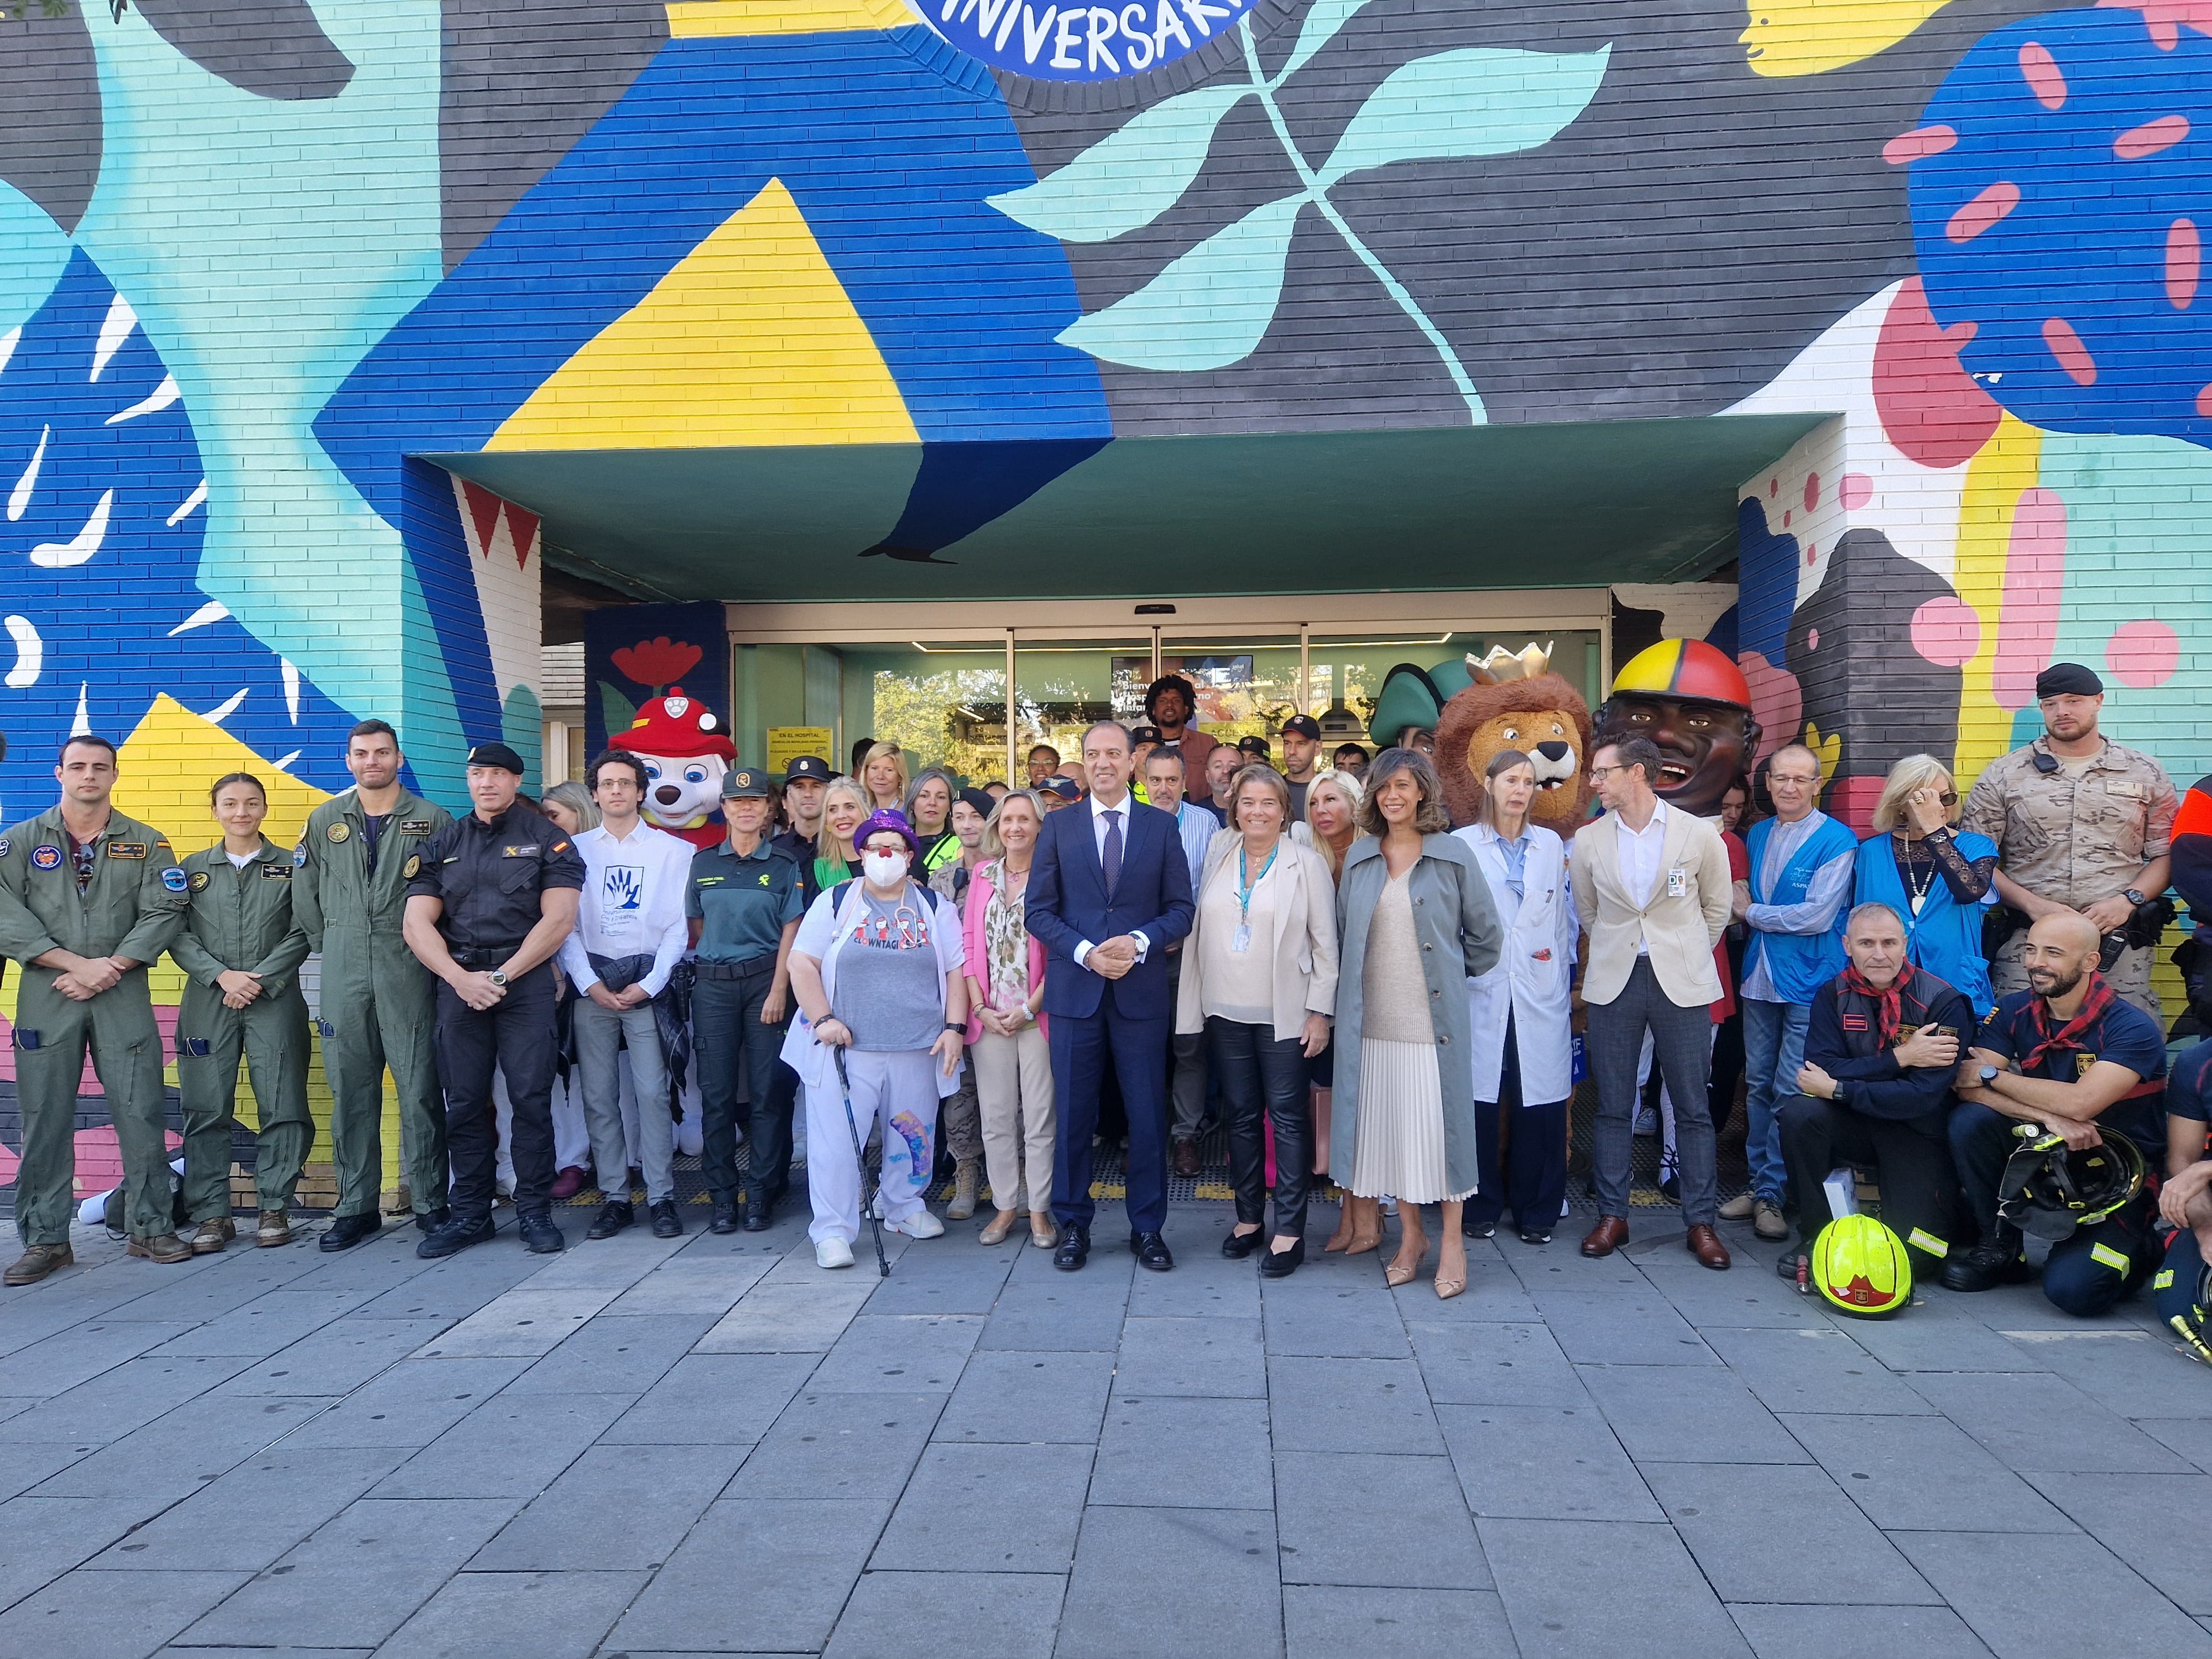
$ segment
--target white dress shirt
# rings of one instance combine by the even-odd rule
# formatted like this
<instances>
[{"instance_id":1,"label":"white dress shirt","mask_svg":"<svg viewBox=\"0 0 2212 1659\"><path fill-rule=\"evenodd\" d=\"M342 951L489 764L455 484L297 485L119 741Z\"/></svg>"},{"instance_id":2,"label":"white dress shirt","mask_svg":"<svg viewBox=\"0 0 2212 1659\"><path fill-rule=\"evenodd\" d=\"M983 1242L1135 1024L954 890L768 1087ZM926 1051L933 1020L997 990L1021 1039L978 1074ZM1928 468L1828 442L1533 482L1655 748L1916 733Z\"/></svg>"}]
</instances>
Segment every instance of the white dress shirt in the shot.
<instances>
[{"instance_id":1,"label":"white dress shirt","mask_svg":"<svg viewBox=\"0 0 2212 1659\"><path fill-rule=\"evenodd\" d=\"M640 982L652 996L663 990L688 945L684 900L694 850L689 842L638 820L628 838L617 839L603 825L572 837L586 866L586 878L580 894L576 927L559 949L560 964L580 994L600 980L589 958L593 953L610 959L651 953L654 965Z\"/></svg>"},{"instance_id":2,"label":"white dress shirt","mask_svg":"<svg viewBox=\"0 0 2212 1659\"><path fill-rule=\"evenodd\" d=\"M1091 811L1094 844L1103 872L1107 836L1109 826L1106 816L1109 811L1118 813L1125 863L1129 847L1131 812L1135 804L1134 795L1126 791L1119 801L1108 805L1094 793L1086 798ZM1141 963L1148 958L1149 939L1141 931L1130 933L1137 945L1136 962ZM1072 957L1079 967L1083 966L1095 942L1085 939L1076 947Z\"/></svg>"},{"instance_id":3,"label":"white dress shirt","mask_svg":"<svg viewBox=\"0 0 2212 1659\"><path fill-rule=\"evenodd\" d=\"M1650 904L1663 859L1663 846L1669 809L1664 800L1656 800L1651 817L1641 831L1631 829L1618 811L1612 813L1616 835L1619 872L1624 888L1639 908Z\"/></svg>"}]
</instances>

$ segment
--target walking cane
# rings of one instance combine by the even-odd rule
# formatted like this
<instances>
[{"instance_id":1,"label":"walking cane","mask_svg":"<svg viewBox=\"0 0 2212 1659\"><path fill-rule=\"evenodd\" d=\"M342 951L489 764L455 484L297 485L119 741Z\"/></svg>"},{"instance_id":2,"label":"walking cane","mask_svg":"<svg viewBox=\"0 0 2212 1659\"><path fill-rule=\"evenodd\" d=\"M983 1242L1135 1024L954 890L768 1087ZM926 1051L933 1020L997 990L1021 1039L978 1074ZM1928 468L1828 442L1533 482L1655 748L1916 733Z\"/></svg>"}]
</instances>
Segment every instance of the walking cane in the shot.
<instances>
[{"instance_id":1,"label":"walking cane","mask_svg":"<svg viewBox=\"0 0 2212 1659\"><path fill-rule=\"evenodd\" d=\"M866 1189L868 1184L862 1139L859 1133L850 1097L849 1083L842 1048L833 1048L833 1056L841 1085L844 1109L855 1156L856 1168L862 1190L861 1205L869 1222L879 1268L879 1277L889 1277L890 1268L881 1238L881 1226L875 1200L880 1194L880 1181L876 1182L877 1194L872 1196Z\"/></svg>"}]
</instances>

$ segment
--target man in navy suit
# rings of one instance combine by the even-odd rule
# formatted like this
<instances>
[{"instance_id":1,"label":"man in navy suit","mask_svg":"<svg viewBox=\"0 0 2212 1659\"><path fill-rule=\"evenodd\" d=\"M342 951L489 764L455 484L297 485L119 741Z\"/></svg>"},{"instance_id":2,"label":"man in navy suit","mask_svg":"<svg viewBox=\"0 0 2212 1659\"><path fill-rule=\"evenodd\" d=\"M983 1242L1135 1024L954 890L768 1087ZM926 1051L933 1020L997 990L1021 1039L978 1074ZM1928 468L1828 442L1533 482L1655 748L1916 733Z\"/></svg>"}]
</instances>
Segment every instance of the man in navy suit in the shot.
<instances>
[{"instance_id":1,"label":"man in navy suit","mask_svg":"<svg viewBox=\"0 0 2212 1659\"><path fill-rule=\"evenodd\" d=\"M1054 1265L1071 1272L1084 1267L1090 1246L1092 1135L1097 1117L1100 1071L1110 1050L1130 1130L1125 1201L1132 1231L1129 1246L1143 1267L1164 1273L1174 1265L1162 1235L1166 1209L1168 1117L1166 1070L1173 1012L1166 946L1188 934L1194 917L1189 870L1174 817L1132 797L1133 745L1128 731L1115 722L1099 722L1083 735L1082 764L1091 790L1082 807L1048 815L1040 834L1024 908L1028 930L1048 951L1043 995L1059 1111L1054 1212L1064 1230Z\"/></svg>"}]
</instances>

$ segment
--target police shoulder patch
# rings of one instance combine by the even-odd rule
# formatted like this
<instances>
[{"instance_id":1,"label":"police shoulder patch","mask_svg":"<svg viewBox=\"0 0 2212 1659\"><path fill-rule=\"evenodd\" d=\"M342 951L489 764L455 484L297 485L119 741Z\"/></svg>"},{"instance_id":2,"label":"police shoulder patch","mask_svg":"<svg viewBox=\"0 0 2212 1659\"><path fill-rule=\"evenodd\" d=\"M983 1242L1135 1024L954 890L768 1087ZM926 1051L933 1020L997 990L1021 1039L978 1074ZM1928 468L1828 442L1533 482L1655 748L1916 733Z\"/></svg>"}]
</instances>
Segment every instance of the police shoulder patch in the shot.
<instances>
[{"instance_id":1,"label":"police shoulder patch","mask_svg":"<svg viewBox=\"0 0 2212 1659\"><path fill-rule=\"evenodd\" d=\"M331 843L343 843L350 838L352 833L350 824L340 819L329 824L325 832L326 837Z\"/></svg>"},{"instance_id":2,"label":"police shoulder patch","mask_svg":"<svg viewBox=\"0 0 2212 1659\"><path fill-rule=\"evenodd\" d=\"M52 844L42 844L33 848L30 855L30 862L36 868L42 871L52 871L58 867L62 860L61 848Z\"/></svg>"},{"instance_id":3,"label":"police shoulder patch","mask_svg":"<svg viewBox=\"0 0 2212 1659\"><path fill-rule=\"evenodd\" d=\"M161 877L163 885L167 890L177 893L183 893L187 890L188 884L185 873L180 867L173 866L162 870Z\"/></svg>"},{"instance_id":4,"label":"police shoulder patch","mask_svg":"<svg viewBox=\"0 0 2212 1659\"><path fill-rule=\"evenodd\" d=\"M191 890L195 892L202 891L209 885L210 879L210 872L204 871L199 871L191 873L189 884Z\"/></svg>"},{"instance_id":5,"label":"police shoulder patch","mask_svg":"<svg viewBox=\"0 0 2212 1659\"><path fill-rule=\"evenodd\" d=\"M403 878L410 880L416 877L421 871L422 861L419 855L413 855L407 860L403 868Z\"/></svg>"}]
</instances>

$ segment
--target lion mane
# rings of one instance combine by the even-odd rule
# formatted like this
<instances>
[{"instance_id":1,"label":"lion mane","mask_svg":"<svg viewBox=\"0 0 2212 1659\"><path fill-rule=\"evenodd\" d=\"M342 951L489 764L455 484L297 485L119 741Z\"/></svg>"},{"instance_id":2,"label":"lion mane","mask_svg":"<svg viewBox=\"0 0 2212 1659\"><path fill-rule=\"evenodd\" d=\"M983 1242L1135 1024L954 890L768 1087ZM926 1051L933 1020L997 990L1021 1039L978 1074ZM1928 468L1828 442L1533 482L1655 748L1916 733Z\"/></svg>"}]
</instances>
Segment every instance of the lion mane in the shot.
<instances>
[{"instance_id":1,"label":"lion mane","mask_svg":"<svg viewBox=\"0 0 2212 1659\"><path fill-rule=\"evenodd\" d=\"M1539 775L1553 769L1537 751L1540 740L1530 736L1510 744L1500 734L1506 717L1557 714L1568 732L1571 769L1557 788L1540 789L1531 809L1531 819L1570 839L1587 817L1590 794L1586 771L1594 728L1587 703L1567 679L1553 672L1498 682L1478 670L1475 682L1453 696L1443 709L1435 732L1435 762L1442 780L1447 809L1455 825L1470 824L1475 819L1484 772L1492 758L1505 747L1518 747L1539 758Z\"/></svg>"}]
</instances>

